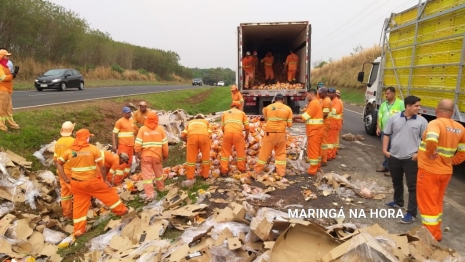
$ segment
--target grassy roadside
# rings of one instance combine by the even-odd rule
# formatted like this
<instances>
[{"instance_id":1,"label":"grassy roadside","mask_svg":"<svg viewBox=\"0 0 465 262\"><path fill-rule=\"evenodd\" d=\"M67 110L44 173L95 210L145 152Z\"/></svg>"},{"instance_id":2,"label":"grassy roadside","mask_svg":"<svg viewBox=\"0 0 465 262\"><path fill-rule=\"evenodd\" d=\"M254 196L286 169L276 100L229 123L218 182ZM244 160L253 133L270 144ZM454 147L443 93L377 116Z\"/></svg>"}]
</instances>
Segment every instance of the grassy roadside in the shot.
<instances>
[{"instance_id":1,"label":"grassy roadside","mask_svg":"<svg viewBox=\"0 0 465 262\"><path fill-rule=\"evenodd\" d=\"M363 105L365 101L365 91L366 91L363 87L362 89L354 88L349 88L344 87L340 88L336 88L341 91L341 99L342 99L344 103L349 103L359 105Z\"/></svg>"},{"instance_id":2,"label":"grassy roadside","mask_svg":"<svg viewBox=\"0 0 465 262\"><path fill-rule=\"evenodd\" d=\"M100 87L104 87L127 86L148 86L171 85L187 85L191 82L167 81L147 81L137 80L133 81L113 79L101 80L85 79L85 88ZM35 89L33 81L14 81L14 90L33 90Z\"/></svg>"}]
</instances>

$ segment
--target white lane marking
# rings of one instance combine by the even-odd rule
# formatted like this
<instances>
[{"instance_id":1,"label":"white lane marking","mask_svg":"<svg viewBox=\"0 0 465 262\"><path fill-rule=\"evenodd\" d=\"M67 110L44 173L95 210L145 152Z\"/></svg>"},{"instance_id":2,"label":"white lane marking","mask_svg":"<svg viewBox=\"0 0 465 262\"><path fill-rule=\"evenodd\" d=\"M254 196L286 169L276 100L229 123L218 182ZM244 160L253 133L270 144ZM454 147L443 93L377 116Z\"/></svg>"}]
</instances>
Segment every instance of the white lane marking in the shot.
<instances>
[{"instance_id":1,"label":"white lane marking","mask_svg":"<svg viewBox=\"0 0 465 262\"><path fill-rule=\"evenodd\" d=\"M104 99L121 97L128 96L134 96L146 94L157 93L169 92L174 91L184 90L187 88L181 88L183 89L178 89L159 91L154 91L142 93L130 94L119 95L111 96L96 98L87 99L77 100L62 102L55 103L43 104L39 105L22 107L14 108L12 109L23 109L39 107L45 106L56 105L71 103L78 102L82 102L96 100Z\"/></svg>"},{"instance_id":2,"label":"white lane marking","mask_svg":"<svg viewBox=\"0 0 465 262\"><path fill-rule=\"evenodd\" d=\"M48 95L46 96L51 95L58 95L60 94L53 93L51 94L40 94L26 95L29 97L39 96L43 96Z\"/></svg>"},{"instance_id":3,"label":"white lane marking","mask_svg":"<svg viewBox=\"0 0 465 262\"><path fill-rule=\"evenodd\" d=\"M360 115L364 115L362 113L355 111L345 108L344 107L344 111L347 111L355 113Z\"/></svg>"}]
</instances>

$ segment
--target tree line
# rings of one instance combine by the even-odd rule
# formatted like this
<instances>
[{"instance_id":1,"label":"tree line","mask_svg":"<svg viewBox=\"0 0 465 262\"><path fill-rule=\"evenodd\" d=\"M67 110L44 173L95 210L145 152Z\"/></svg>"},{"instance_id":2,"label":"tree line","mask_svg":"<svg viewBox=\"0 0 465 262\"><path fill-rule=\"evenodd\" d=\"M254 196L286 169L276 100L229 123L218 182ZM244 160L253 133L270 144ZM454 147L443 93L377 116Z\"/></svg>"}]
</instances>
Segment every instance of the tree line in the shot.
<instances>
[{"instance_id":1,"label":"tree line","mask_svg":"<svg viewBox=\"0 0 465 262\"><path fill-rule=\"evenodd\" d=\"M204 84L208 85L212 85L216 83L218 83L218 81L224 81L226 86L227 85L231 85L235 83L236 76L236 72L228 68L223 68L220 67L216 68L203 69L197 68L191 68L193 77L196 78L202 78Z\"/></svg>"},{"instance_id":2,"label":"tree line","mask_svg":"<svg viewBox=\"0 0 465 262\"><path fill-rule=\"evenodd\" d=\"M174 73L183 78L193 78L193 70L179 64L180 57L176 52L138 46L123 42L114 41L109 34L96 29L91 28L85 19L80 18L78 14L63 7L47 1L39 0L3 0L0 9L0 46L5 47L14 54L14 62L27 58L40 63L49 63L72 66L82 70L91 70L98 66L136 70L142 70L155 73L159 78L169 80Z\"/></svg>"}]
</instances>

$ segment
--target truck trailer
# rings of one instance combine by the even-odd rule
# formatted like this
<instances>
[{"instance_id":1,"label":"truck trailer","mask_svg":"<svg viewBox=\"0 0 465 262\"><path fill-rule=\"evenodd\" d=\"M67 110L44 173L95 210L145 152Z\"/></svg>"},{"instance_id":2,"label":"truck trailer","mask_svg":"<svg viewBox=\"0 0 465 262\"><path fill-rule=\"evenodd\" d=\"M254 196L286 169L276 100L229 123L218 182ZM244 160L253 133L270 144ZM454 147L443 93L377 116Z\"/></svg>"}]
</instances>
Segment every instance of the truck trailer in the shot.
<instances>
[{"instance_id":1,"label":"truck trailer","mask_svg":"<svg viewBox=\"0 0 465 262\"><path fill-rule=\"evenodd\" d=\"M429 120L436 118L435 108L441 99L451 99L455 104L455 112L452 118L464 124L465 122L465 74L464 70L465 43L464 39L465 29L465 0L429 0L425 2L419 1L418 5L398 13L394 13L384 21L382 39L382 52L380 57L363 65L371 64L371 69L368 77L363 118L366 133L370 135L376 135L376 130L378 110L384 99L383 90L387 87L392 86L396 88L396 93L401 100L410 95L415 95L421 99L421 114ZM358 81L364 83L364 67L358 74Z\"/></svg>"},{"instance_id":2,"label":"truck trailer","mask_svg":"<svg viewBox=\"0 0 465 262\"><path fill-rule=\"evenodd\" d=\"M285 98L285 103L292 108L293 112L298 114L301 107L305 106L306 95L306 91L310 84L310 76L311 26L307 20L302 22L283 22L251 23L241 23L237 29L238 41L238 66L237 85L244 98L244 112L249 115L261 115L263 108L272 103L276 94L281 93ZM244 82L245 76L242 67L242 60L246 53L257 51L259 62L265 56L267 52L272 52L275 64L283 64L292 49L299 58L296 77L296 82L299 83L300 88L296 89L244 89ZM284 72L281 70L275 70L274 74L282 79ZM265 70L260 65L257 70ZM258 80L264 81L263 78Z\"/></svg>"}]
</instances>

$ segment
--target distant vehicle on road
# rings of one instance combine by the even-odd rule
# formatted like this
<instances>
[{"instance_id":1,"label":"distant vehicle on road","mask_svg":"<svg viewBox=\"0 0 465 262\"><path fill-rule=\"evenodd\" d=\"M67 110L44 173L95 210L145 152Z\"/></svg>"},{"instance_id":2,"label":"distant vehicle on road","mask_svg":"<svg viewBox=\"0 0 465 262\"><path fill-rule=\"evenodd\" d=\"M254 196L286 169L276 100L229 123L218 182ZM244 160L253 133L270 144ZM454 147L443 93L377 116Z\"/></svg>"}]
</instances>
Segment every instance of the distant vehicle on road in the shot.
<instances>
[{"instance_id":1,"label":"distant vehicle on road","mask_svg":"<svg viewBox=\"0 0 465 262\"><path fill-rule=\"evenodd\" d=\"M203 80L200 78L194 78L192 81L192 85L194 86L198 85L199 86L203 86Z\"/></svg>"},{"instance_id":2,"label":"distant vehicle on road","mask_svg":"<svg viewBox=\"0 0 465 262\"><path fill-rule=\"evenodd\" d=\"M45 89L57 89L65 92L67 88L77 88L80 90L84 90L84 78L80 72L74 69L51 69L35 80L35 87L38 91L42 91Z\"/></svg>"},{"instance_id":3,"label":"distant vehicle on road","mask_svg":"<svg viewBox=\"0 0 465 262\"><path fill-rule=\"evenodd\" d=\"M220 86L224 86L225 85L224 81L219 81L217 85Z\"/></svg>"}]
</instances>

